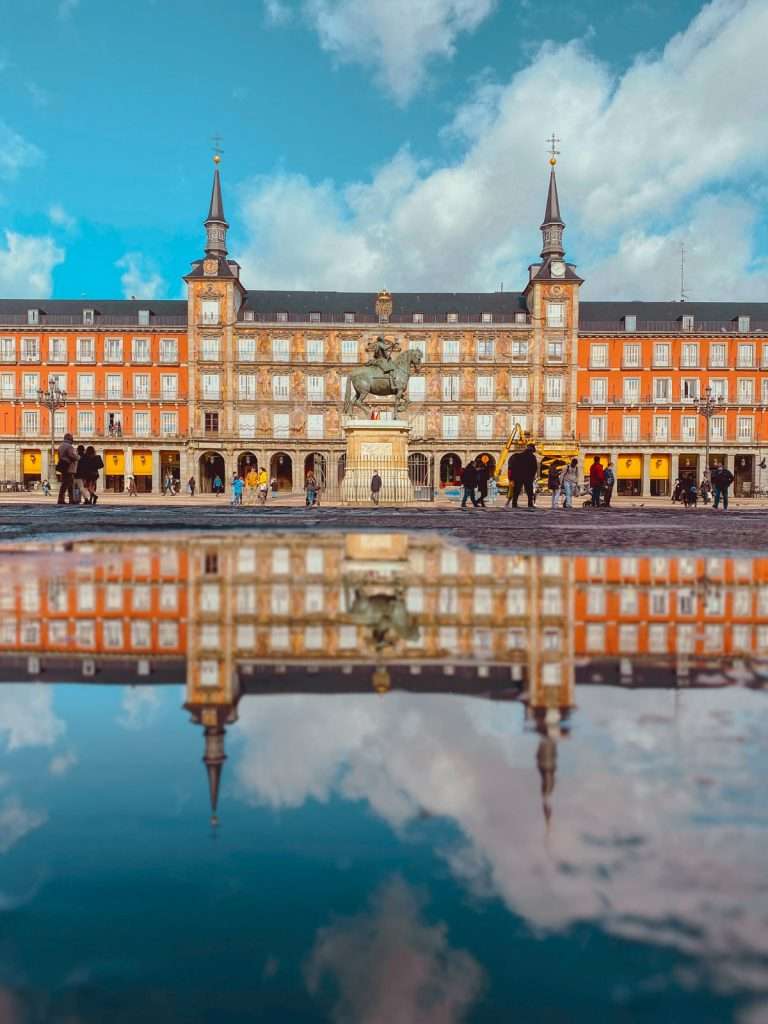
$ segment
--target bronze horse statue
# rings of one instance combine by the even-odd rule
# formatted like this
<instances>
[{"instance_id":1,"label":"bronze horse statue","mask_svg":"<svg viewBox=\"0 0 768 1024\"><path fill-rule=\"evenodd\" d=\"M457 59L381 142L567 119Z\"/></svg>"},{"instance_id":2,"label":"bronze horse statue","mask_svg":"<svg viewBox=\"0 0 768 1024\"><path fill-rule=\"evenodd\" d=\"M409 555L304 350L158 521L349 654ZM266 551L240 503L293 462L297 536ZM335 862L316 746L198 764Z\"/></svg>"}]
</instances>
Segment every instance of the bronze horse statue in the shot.
<instances>
[{"instance_id":1,"label":"bronze horse statue","mask_svg":"<svg viewBox=\"0 0 768 1024\"><path fill-rule=\"evenodd\" d=\"M422 359L421 353L417 348L399 353L392 361L393 368L390 373L384 372L375 364L365 365L353 371L348 377L344 399L344 415L351 415L356 408L366 409L364 402L368 395L383 396L394 395L395 399L394 411L396 417L401 408L407 407L408 401L405 395L412 371L420 367ZM352 393L353 387L355 394L354 399Z\"/></svg>"}]
</instances>

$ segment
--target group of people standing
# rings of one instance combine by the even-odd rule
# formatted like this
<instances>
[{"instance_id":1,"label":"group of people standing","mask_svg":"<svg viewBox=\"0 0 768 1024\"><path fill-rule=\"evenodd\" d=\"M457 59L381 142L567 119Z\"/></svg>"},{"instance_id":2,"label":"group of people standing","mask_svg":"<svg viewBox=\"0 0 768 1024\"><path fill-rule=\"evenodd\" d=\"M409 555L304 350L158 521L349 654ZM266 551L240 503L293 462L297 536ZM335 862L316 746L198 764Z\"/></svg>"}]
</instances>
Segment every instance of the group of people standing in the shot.
<instances>
[{"instance_id":1,"label":"group of people standing","mask_svg":"<svg viewBox=\"0 0 768 1024\"><path fill-rule=\"evenodd\" d=\"M104 466L103 460L96 452L93 446L74 445L73 434L65 433L63 440L58 449L56 470L59 474L61 482L57 501L58 505L71 504L96 504L98 500L96 489L100 471Z\"/></svg>"},{"instance_id":2,"label":"group of people standing","mask_svg":"<svg viewBox=\"0 0 768 1024\"><path fill-rule=\"evenodd\" d=\"M678 477L672 495L672 502L681 501L685 507L696 507L700 498L706 506L712 498L713 509L719 508L722 501L723 510L728 510L729 490L735 479L732 473L719 462L711 471L705 470L701 483L697 486L695 477Z\"/></svg>"}]
</instances>

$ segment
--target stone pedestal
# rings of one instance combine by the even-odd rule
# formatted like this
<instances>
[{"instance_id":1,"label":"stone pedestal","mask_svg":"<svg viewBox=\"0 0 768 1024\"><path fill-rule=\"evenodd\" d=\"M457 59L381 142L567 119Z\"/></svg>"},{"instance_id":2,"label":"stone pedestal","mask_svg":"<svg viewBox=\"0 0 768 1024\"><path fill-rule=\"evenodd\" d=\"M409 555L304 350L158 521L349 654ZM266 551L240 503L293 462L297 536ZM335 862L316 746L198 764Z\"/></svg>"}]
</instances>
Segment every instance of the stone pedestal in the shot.
<instances>
[{"instance_id":1,"label":"stone pedestal","mask_svg":"<svg viewBox=\"0 0 768 1024\"><path fill-rule=\"evenodd\" d=\"M371 504L371 478L377 471L382 480L382 487L379 493L380 505L400 505L415 502L415 491L408 474L408 444L410 425L403 420L356 420L349 418L343 422L346 445L346 469L341 488L341 501L350 504Z\"/></svg>"}]
</instances>

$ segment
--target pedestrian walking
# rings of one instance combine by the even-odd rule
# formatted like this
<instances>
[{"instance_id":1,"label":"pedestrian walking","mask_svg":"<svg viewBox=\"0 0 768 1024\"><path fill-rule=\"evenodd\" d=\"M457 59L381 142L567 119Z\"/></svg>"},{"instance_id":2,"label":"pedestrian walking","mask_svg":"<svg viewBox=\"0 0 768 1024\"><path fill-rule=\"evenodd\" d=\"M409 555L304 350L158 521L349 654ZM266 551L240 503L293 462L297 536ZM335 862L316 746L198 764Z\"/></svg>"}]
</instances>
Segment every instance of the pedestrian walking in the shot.
<instances>
[{"instance_id":1,"label":"pedestrian walking","mask_svg":"<svg viewBox=\"0 0 768 1024\"><path fill-rule=\"evenodd\" d=\"M673 503L683 501L684 482L680 476L676 480L671 499Z\"/></svg>"},{"instance_id":2,"label":"pedestrian walking","mask_svg":"<svg viewBox=\"0 0 768 1024\"><path fill-rule=\"evenodd\" d=\"M599 507L603 487L604 475L604 471L600 462L600 458L596 455L590 468L589 475L589 480L592 498L592 507Z\"/></svg>"},{"instance_id":3,"label":"pedestrian walking","mask_svg":"<svg viewBox=\"0 0 768 1024\"><path fill-rule=\"evenodd\" d=\"M466 509L467 501L471 500L473 507L478 507L478 502L475 493L477 478L477 469L474 462L469 462L462 471L461 480L463 488L463 495L461 505L461 509Z\"/></svg>"},{"instance_id":4,"label":"pedestrian walking","mask_svg":"<svg viewBox=\"0 0 768 1024\"><path fill-rule=\"evenodd\" d=\"M235 474L231 484L231 490L232 494L231 503L233 505L242 505L242 499L244 487L244 481L239 475Z\"/></svg>"},{"instance_id":5,"label":"pedestrian walking","mask_svg":"<svg viewBox=\"0 0 768 1024\"><path fill-rule=\"evenodd\" d=\"M712 486L709 471L705 471L702 478L699 489L699 494L702 500L703 504L708 505L712 494Z\"/></svg>"},{"instance_id":6,"label":"pedestrian walking","mask_svg":"<svg viewBox=\"0 0 768 1024\"><path fill-rule=\"evenodd\" d=\"M78 458L77 467L75 472L74 491L75 504L85 503L83 499L85 491L85 485L82 474L84 470L83 463L85 455L85 446L81 444L76 449Z\"/></svg>"},{"instance_id":7,"label":"pedestrian walking","mask_svg":"<svg viewBox=\"0 0 768 1024\"><path fill-rule=\"evenodd\" d=\"M50 484L47 478L44 478L42 484L42 488L44 496L47 497L51 495L51 489Z\"/></svg>"},{"instance_id":8,"label":"pedestrian walking","mask_svg":"<svg viewBox=\"0 0 768 1024\"><path fill-rule=\"evenodd\" d=\"M258 488L258 474L254 466L251 466L245 478L245 496L246 504L254 504L256 499Z\"/></svg>"},{"instance_id":9,"label":"pedestrian walking","mask_svg":"<svg viewBox=\"0 0 768 1024\"><path fill-rule=\"evenodd\" d=\"M477 494L477 504L481 507L486 508L485 500L488 496L489 474L488 467L479 460L476 463L476 481L475 485Z\"/></svg>"},{"instance_id":10,"label":"pedestrian walking","mask_svg":"<svg viewBox=\"0 0 768 1024\"><path fill-rule=\"evenodd\" d=\"M380 495L382 488L382 479L377 469L371 478L370 485L371 499L374 504L378 506L380 499Z\"/></svg>"},{"instance_id":11,"label":"pedestrian walking","mask_svg":"<svg viewBox=\"0 0 768 1024\"><path fill-rule=\"evenodd\" d=\"M561 493L561 469L554 460L549 468L547 480L547 486L551 493L551 508L556 511Z\"/></svg>"},{"instance_id":12,"label":"pedestrian walking","mask_svg":"<svg viewBox=\"0 0 768 1024\"><path fill-rule=\"evenodd\" d=\"M194 476L190 476L190 477L187 483L188 493L189 491L190 496L194 497L195 493L196 486L196 482Z\"/></svg>"},{"instance_id":13,"label":"pedestrian walking","mask_svg":"<svg viewBox=\"0 0 768 1024\"><path fill-rule=\"evenodd\" d=\"M57 503L61 505L65 504L65 497L69 497L69 505L74 504L74 487L75 475L77 468L78 454L73 442L73 434L65 433L62 443L58 446L56 472L60 474L61 483Z\"/></svg>"},{"instance_id":14,"label":"pedestrian walking","mask_svg":"<svg viewBox=\"0 0 768 1024\"><path fill-rule=\"evenodd\" d=\"M127 492L129 496L136 496L137 492L134 475L130 473L127 478Z\"/></svg>"},{"instance_id":15,"label":"pedestrian walking","mask_svg":"<svg viewBox=\"0 0 768 1024\"><path fill-rule=\"evenodd\" d=\"M718 464L712 472L711 477L714 493L713 508L717 509L722 498L723 511L728 510L728 491L734 480L733 474L723 464Z\"/></svg>"},{"instance_id":16,"label":"pedestrian walking","mask_svg":"<svg viewBox=\"0 0 768 1024\"><path fill-rule=\"evenodd\" d=\"M314 472L310 470L305 479L305 501L306 507L312 507L317 505L318 484Z\"/></svg>"},{"instance_id":17,"label":"pedestrian walking","mask_svg":"<svg viewBox=\"0 0 768 1024\"><path fill-rule=\"evenodd\" d=\"M260 502L263 506L267 500L269 489L269 478L266 470L262 469L259 474L258 481L258 493Z\"/></svg>"},{"instance_id":18,"label":"pedestrian walking","mask_svg":"<svg viewBox=\"0 0 768 1024\"><path fill-rule=\"evenodd\" d=\"M85 503L95 505L98 500L96 490L100 470L104 468L104 463L101 456L97 454L94 447L90 445L85 449L84 455L79 461L78 472L84 484L84 491Z\"/></svg>"},{"instance_id":19,"label":"pedestrian walking","mask_svg":"<svg viewBox=\"0 0 768 1024\"><path fill-rule=\"evenodd\" d=\"M174 483L175 485L175 481L172 473L169 471L166 475L164 481L164 494L173 495L176 493Z\"/></svg>"},{"instance_id":20,"label":"pedestrian walking","mask_svg":"<svg viewBox=\"0 0 768 1024\"><path fill-rule=\"evenodd\" d=\"M612 463L609 458L603 473L603 501L604 507L611 507L611 499L616 479Z\"/></svg>"},{"instance_id":21,"label":"pedestrian walking","mask_svg":"<svg viewBox=\"0 0 768 1024\"><path fill-rule=\"evenodd\" d=\"M510 483L508 498L505 507L509 507L511 502L513 508L517 508L520 494L525 490L527 498L527 505L529 509L534 507L535 501L534 485L538 472L538 461L535 454L535 444L529 444L524 450L513 455L510 461L509 477Z\"/></svg>"},{"instance_id":22,"label":"pedestrian walking","mask_svg":"<svg viewBox=\"0 0 768 1024\"><path fill-rule=\"evenodd\" d=\"M573 498L574 494L578 493L579 483L578 459L574 457L567 466L563 469L561 477L561 487L564 493L564 508L573 508Z\"/></svg>"}]
</instances>

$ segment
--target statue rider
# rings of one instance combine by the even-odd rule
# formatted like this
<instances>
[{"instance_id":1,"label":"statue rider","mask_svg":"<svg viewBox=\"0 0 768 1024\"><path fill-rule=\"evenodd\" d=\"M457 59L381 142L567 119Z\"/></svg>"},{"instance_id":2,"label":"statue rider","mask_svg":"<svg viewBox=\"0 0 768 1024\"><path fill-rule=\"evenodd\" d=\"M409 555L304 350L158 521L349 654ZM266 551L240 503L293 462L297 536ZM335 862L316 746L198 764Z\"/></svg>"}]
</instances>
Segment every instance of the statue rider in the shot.
<instances>
[{"instance_id":1,"label":"statue rider","mask_svg":"<svg viewBox=\"0 0 768 1024\"><path fill-rule=\"evenodd\" d=\"M378 336L373 346L372 358L367 361L366 365L376 366L390 379L396 368L394 361L390 358L393 351L398 348L397 343L393 341L389 341L382 336Z\"/></svg>"}]
</instances>

